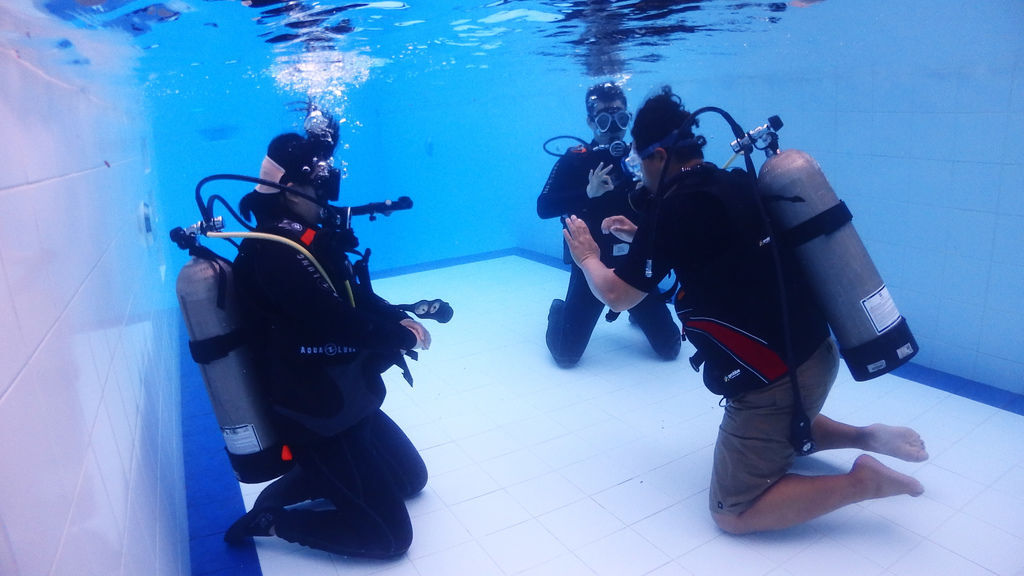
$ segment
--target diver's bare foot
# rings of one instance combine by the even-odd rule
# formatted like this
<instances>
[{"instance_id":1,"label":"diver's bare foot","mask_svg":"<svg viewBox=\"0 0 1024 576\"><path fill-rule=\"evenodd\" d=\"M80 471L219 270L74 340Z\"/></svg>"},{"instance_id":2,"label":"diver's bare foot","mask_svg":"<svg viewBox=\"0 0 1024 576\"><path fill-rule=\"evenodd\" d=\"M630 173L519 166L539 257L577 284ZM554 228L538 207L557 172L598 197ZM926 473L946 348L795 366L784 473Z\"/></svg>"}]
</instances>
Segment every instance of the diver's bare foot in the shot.
<instances>
[{"instance_id":1,"label":"diver's bare foot","mask_svg":"<svg viewBox=\"0 0 1024 576\"><path fill-rule=\"evenodd\" d=\"M913 429L882 424L873 424L866 427L866 444L864 448L869 451L894 457L909 462L921 462L927 460L928 456L923 439Z\"/></svg>"},{"instance_id":2,"label":"diver's bare foot","mask_svg":"<svg viewBox=\"0 0 1024 576\"><path fill-rule=\"evenodd\" d=\"M864 482L867 493L867 498L881 498L905 494L916 497L924 493L924 486L914 478L887 467L872 456L864 454L856 459L850 473Z\"/></svg>"}]
</instances>

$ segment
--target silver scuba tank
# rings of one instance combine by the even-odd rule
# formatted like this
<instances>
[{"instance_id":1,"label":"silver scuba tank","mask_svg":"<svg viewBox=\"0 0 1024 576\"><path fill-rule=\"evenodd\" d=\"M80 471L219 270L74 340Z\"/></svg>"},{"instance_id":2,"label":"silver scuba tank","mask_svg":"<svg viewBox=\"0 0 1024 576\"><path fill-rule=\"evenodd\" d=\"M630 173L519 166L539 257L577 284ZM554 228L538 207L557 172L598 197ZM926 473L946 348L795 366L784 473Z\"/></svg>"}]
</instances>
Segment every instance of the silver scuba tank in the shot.
<instances>
[{"instance_id":1,"label":"silver scuba tank","mask_svg":"<svg viewBox=\"0 0 1024 576\"><path fill-rule=\"evenodd\" d=\"M768 158L759 172L758 189L776 234L782 242L794 247L796 256L816 294L838 343L845 362L855 380L862 381L882 375L909 361L919 349L906 321L900 313L851 222L852 217L845 204L839 200L816 161L807 153L797 150L784 150Z\"/></svg>"},{"instance_id":2,"label":"silver scuba tank","mask_svg":"<svg viewBox=\"0 0 1024 576\"><path fill-rule=\"evenodd\" d=\"M239 480L246 483L259 483L279 476L291 468L290 453L279 441L271 422L269 401L261 383L260 376L254 371L250 353L238 331L238 313L233 290L232 270L229 262L193 257L178 274L176 289L179 304L190 339L189 346L193 358L198 364L216 419L221 430L230 462Z\"/></svg>"}]
</instances>

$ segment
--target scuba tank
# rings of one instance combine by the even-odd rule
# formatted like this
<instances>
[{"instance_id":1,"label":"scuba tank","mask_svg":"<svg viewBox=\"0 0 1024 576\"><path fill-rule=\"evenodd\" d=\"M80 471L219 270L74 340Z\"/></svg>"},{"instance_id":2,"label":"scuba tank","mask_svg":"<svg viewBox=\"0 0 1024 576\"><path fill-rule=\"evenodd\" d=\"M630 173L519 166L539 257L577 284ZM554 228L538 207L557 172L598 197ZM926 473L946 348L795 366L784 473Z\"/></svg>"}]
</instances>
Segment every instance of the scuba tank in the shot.
<instances>
[{"instance_id":1,"label":"scuba tank","mask_svg":"<svg viewBox=\"0 0 1024 576\"><path fill-rule=\"evenodd\" d=\"M192 250L193 256L180 272L176 284L177 297L189 335L189 347L194 361L198 364L216 419L221 430L229 460L238 480L245 483L259 483L278 477L291 469L290 452L278 440L271 422L271 409L258 374L253 370L250 354L238 329L238 313L233 290L231 264L211 253L202 255L200 250Z\"/></svg>"},{"instance_id":2,"label":"scuba tank","mask_svg":"<svg viewBox=\"0 0 1024 576\"><path fill-rule=\"evenodd\" d=\"M816 161L807 153L797 150L785 150L769 156L762 166L757 180L759 193L780 240L792 247L816 294L838 343L843 357L854 379L860 381L871 379L891 371L909 361L920 350L906 321L901 315L851 222L852 216L845 204L839 200Z\"/></svg>"}]
</instances>

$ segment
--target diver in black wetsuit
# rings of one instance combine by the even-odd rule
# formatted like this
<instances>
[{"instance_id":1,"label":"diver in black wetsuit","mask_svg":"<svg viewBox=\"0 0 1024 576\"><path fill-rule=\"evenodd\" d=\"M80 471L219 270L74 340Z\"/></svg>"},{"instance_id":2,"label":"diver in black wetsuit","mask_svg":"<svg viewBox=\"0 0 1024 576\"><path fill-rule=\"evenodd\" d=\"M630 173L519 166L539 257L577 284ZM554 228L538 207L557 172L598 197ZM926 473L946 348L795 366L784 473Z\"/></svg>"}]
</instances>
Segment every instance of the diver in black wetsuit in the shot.
<instances>
[{"instance_id":1,"label":"diver in black wetsuit","mask_svg":"<svg viewBox=\"0 0 1024 576\"><path fill-rule=\"evenodd\" d=\"M629 194L635 188L633 180L622 175L619 158L629 152L622 140L630 120L624 92L614 83L602 83L591 87L586 94L587 122L595 136L590 145L571 148L556 162L537 201L538 216L545 219L575 214L586 222L596 241L601 245L601 260L612 269L629 251L629 245L610 234L602 234L600 229L603 218L619 214L636 217L636 212L630 205ZM579 363L605 305L592 294L581 271L573 262L565 300L554 299L549 310L546 343L558 366L569 367ZM651 295L629 311L630 319L641 328L655 352L664 359L676 359L681 348L681 331L675 323L665 301Z\"/></svg>"},{"instance_id":2,"label":"diver in black wetsuit","mask_svg":"<svg viewBox=\"0 0 1024 576\"><path fill-rule=\"evenodd\" d=\"M385 558L403 554L412 542L412 528L404 500L420 491L428 480L425 464L410 440L380 408L386 392L381 373L396 364L404 367L403 353L430 347L430 334L423 326L372 292L368 279L355 274L345 252L357 246L351 231L321 228L321 203L336 199L337 181L324 186L318 177L325 152L313 140L286 133L271 141L260 177L297 189L304 195L260 185L240 202L243 215L255 214L258 232L288 239L309 250L308 256L292 245L259 238L244 239L234 264L235 284L246 333L273 404L277 427L296 465L261 493L251 511L234 523L224 536L227 543L240 543L253 536L277 536L289 541L341 555Z\"/></svg>"}]
</instances>

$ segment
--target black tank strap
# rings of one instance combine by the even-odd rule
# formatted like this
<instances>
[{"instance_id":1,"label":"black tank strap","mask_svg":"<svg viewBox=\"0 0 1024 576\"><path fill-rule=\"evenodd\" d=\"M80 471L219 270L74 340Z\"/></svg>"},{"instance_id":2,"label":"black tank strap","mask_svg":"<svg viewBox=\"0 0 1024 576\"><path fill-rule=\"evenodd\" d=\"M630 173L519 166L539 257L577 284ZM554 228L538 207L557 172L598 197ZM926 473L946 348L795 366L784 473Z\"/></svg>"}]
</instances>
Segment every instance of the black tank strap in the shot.
<instances>
[{"instance_id":1,"label":"black tank strap","mask_svg":"<svg viewBox=\"0 0 1024 576\"><path fill-rule=\"evenodd\" d=\"M852 214L844 202L840 200L837 204L796 226L784 232L781 237L785 243L792 247L800 246L820 236L830 234L852 220Z\"/></svg>"},{"instance_id":2,"label":"black tank strap","mask_svg":"<svg viewBox=\"0 0 1024 576\"><path fill-rule=\"evenodd\" d=\"M236 329L228 333L197 341L189 341L189 349L193 360L199 364L207 364L219 359L225 357L244 343L244 338L241 331Z\"/></svg>"}]
</instances>

